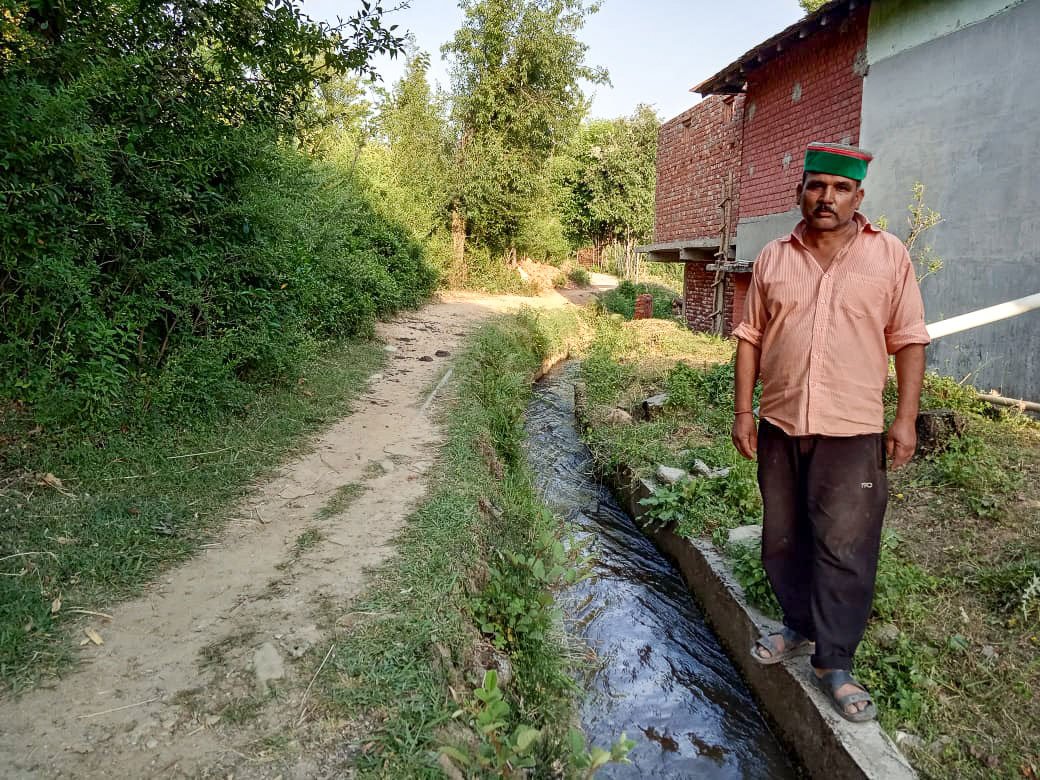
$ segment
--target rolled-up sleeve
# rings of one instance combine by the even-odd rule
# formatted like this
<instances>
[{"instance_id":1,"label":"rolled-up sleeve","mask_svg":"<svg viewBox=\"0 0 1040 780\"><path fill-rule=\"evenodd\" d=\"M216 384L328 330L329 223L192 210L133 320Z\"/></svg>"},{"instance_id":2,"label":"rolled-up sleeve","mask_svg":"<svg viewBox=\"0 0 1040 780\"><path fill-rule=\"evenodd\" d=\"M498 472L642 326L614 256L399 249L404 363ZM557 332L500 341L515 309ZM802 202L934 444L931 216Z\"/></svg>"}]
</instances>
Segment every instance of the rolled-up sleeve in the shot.
<instances>
[{"instance_id":1,"label":"rolled-up sleeve","mask_svg":"<svg viewBox=\"0 0 1040 780\"><path fill-rule=\"evenodd\" d=\"M910 344L928 345L931 340L926 328L923 303L913 266L908 254L904 248L897 262L897 271L891 311L884 333L887 352L892 355Z\"/></svg>"},{"instance_id":2,"label":"rolled-up sleeve","mask_svg":"<svg viewBox=\"0 0 1040 780\"><path fill-rule=\"evenodd\" d=\"M731 332L736 338L746 341L757 347L761 347L762 335L766 324L767 316L759 280L759 268L760 258L755 264L752 271L752 275L745 301L742 322Z\"/></svg>"}]
</instances>

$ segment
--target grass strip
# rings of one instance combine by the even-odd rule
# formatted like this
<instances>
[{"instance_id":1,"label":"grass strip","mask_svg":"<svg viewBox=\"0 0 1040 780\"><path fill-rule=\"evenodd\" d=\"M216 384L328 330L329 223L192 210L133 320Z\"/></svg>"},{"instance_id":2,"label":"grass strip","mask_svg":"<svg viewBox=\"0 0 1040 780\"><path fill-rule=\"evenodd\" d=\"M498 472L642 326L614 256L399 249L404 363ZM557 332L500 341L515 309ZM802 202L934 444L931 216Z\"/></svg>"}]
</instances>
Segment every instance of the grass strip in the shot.
<instances>
[{"instance_id":1,"label":"grass strip","mask_svg":"<svg viewBox=\"0 0 1040 780\"><path fill-rule=\"evenodd\" d=\"M890 498L872 618L857 656L855 672L878 700L882 725L899 742L916 768L925 776L941 778L1040 778L1036 702L1040 673L1040 426L1017 412L995 411L976 400L973 390L932 374L926 376L922 409L948 408L960 414L966 428L942 451L918 458L903 469L890 473ZM651 513L686 536L706 538L725 548L729 527L761 521L754 464L741 459L729 442L732 405L732 345L680 328L665 335L654 321L624 323L600 317L583 369L591 425L585 436L601 469L611 469L623 463L645 474L662 464L689 469L697 458L713 468L731 468L725 479L693 480L660 490ZM776 603L756 549L729 550L736 573L753 604L775 615ZM661 392L670 394L662 414L651 421L627 421L612 413L618 408L632 410L642 398ZM886 388L886 414L894 415L895 387Z\"/></svg>"},{"instance_id":2,"label":"grass strip","mask_svg":"<svg viewBox=\"0 0 1040 780\"><path fill-rule=\"evenodd\" d=\"M384 358L380 345L365 341L334 345L307 366L300 380L256 395L241 414L182 420L156 414L133 427L91 435L39 429L17 405L0 408L0 683L13 690L60 670L74 658L67 629L80 618L76 608L105 612L108 604L133 595L164 569L192 554L222 526L255 479L283 461L287 453L327 422L349 412L351 403Z\"/></svg>"},{"instance_id":3,"label":"grass strip","mask_svg":"<svg viewBox=\"0 0 1040 780\"><path fill-rule=\"evenodd\" d=\"M450 392L454 395L443 415L448 434L432 474L428 497L412 516L398 542L398 556L377 571L373 587L353 606L335 653L318 683L327 714L342 722L353 754L351 769L364 777L441 777L445 761L465 776L518 776L523 767L537 766L543 774L571 774L622 755L586 751L583 738L572 744L574 684L568 672L574 662L552 608L551 587L579 570L562 552L560 522L541 505L525 461L522 416L530 398L532 377L545 358L575 350L586 339L582 314L573 311L549 314L522 313L484 326L457 360Z\"/></svg>"}]
</instances>

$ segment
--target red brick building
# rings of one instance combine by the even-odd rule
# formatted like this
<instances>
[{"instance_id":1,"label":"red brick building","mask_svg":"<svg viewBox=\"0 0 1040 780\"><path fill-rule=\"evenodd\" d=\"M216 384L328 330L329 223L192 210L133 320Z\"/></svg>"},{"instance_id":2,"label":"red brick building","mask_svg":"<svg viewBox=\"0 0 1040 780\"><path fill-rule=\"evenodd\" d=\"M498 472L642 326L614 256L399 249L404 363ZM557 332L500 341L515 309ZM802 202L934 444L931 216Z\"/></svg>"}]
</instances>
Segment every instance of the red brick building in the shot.
<instances>
[{"instance_id":1,"label":"red brick building","mask_svg":"<svg viewBox=\"0 0 1040 780\"><path fill-rule=\"evenodd\" d=\"M641 248L651 260L686 263L684 295L686 323L693 329L729 334L741 316L753 259L767 242L788 233L798 220L795 190L801 179L804 148L812 139L858 144L863 82L866 71L866 45L869 4L852 0L834 0L755 48L693 89L707 98L660 129L654 243Z\"/></svg>"}]
</instances>

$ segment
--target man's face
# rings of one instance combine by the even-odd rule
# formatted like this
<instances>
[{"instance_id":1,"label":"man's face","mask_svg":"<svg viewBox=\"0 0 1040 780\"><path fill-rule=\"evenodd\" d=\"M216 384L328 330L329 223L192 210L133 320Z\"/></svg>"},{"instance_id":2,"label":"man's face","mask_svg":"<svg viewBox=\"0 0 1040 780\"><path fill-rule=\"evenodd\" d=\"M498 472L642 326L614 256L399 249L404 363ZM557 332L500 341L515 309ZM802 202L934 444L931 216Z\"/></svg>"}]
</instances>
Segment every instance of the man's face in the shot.
<instances>
[{"instance_id":1,"label":"man's face","mask_svg":"<svg viewBox=\"0 0 1040 780\"><path fill-rule=\"evenodd\" d=\"M806 175L803 183L797 189L798 201L803 217L810 228L820 231L833 231L842 228L849 223L864 198L864 191L855 180L836 175L811 172Z\"/></svg>"}]
</instances>

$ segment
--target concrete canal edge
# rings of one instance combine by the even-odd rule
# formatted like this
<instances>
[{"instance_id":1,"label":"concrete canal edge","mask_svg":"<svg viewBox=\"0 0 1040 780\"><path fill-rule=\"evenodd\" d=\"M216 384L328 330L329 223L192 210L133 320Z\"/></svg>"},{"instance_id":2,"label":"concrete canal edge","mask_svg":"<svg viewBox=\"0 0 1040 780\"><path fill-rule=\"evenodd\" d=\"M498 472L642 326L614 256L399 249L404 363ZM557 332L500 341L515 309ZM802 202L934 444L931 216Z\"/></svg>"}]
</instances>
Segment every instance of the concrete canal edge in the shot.
<instances>
[{"instance_id":1,"label":"concrete canal edge","mask_svg":"<svg viewBox=\"0 0 1040 780\"><path fill-rule=\"evenodd\" d=\"M877 722L851 723L841 718L810 680L811 670L805 657L770 666L763 666L752 660L749 650L760 634L775 630L779 625L748 605L726 562L710 542L683 538L667 527L654 530L638 522L646 510L638 501L650 495L656 487L652 480L636 477L628 467L622 467L601 476L621 503L661 552L674 561L728 654L775 727L782 742L791 750L812 777L843 780L901 780L918 777L908 762ZM575 412L581 425L585 425L583 391L575 385Z\"/></svg>"}]
</instances>

